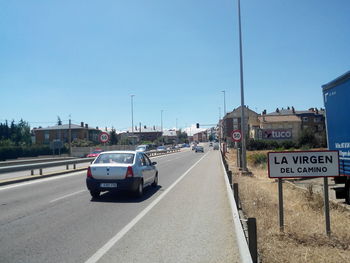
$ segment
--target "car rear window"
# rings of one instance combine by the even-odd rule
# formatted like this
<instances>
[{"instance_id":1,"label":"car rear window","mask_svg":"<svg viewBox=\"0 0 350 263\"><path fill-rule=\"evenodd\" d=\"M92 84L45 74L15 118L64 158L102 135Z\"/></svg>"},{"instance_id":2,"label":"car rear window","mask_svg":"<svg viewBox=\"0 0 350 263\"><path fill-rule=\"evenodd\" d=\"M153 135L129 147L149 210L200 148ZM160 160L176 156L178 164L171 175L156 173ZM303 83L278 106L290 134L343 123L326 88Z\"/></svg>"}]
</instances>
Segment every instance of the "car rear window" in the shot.
<instances>
[{"instance_id":1,"label":"car rear window","mask_svg":"<svg viewBox=\"0 0 350 263\"><path fill-rule=\"evenodd\" d=\"M115 163L128 164L132 164L134 160L134 154L130 153L108 153L104 154L100 154L96 160L95 160L94 164L105 163Z\"/></svg>"}]
</instances>

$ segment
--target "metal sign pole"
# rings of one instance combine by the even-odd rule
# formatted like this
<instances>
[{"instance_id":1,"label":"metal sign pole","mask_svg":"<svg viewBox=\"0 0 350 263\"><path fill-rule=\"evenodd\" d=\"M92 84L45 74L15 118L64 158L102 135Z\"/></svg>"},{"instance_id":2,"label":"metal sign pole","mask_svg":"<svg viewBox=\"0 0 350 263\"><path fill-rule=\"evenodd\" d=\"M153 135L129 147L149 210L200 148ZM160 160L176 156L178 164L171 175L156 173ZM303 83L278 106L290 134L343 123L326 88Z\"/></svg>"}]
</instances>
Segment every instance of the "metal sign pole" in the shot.
<instances>
[{"instance_id":1,"label":"metal sign pole","mask_svg":"<svg viewBox=\"0 0 350 263\"><path fill-rule=\"evenodd\" d=\"M283 232L284 232L284 222L283 199L283 191L282 178L278 178L278 184L279 206L279 221L280 231Z\"/></svg>"},{"instance_id":2,"label":"metal sign pole","mask_svg":"<svg viewBox=\"0 0 350 263\"><path fill-rule=\"evenodd\" d=\"M325 215L326 231L327 236L330 237L331 233L330 222L329 203L328 183L328 178L326 177L324 177L324 211Z\"/></svg>"}]
</instances>

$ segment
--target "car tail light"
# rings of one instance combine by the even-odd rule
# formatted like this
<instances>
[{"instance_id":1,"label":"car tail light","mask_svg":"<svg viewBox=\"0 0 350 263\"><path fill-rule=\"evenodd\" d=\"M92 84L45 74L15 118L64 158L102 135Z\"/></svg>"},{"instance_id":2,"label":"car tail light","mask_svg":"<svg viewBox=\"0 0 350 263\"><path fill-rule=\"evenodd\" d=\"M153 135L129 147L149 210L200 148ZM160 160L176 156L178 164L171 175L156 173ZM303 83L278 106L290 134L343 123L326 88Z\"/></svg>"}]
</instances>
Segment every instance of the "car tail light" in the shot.
<instances>
[{"instance_id":1,"label":"car tail light","mask_svg":"<svg viewBox=\"0 0 350 263\"><path fill-rule=\"evenodd\" d=\"M90 166L89 165L87 172L87 176L88 178L92 178L92 175Z\"/></svg>"},{"instance_id":2,"label":"car tail light","mask_svg":"<svg viewBox=\"0 0 350 263\"><path fill-rule=\"evenodd\" d=\"M126 174L126 178L133 177L134 175L133 170L131 166L128 166Z\"/></svg>"}]
</instances>

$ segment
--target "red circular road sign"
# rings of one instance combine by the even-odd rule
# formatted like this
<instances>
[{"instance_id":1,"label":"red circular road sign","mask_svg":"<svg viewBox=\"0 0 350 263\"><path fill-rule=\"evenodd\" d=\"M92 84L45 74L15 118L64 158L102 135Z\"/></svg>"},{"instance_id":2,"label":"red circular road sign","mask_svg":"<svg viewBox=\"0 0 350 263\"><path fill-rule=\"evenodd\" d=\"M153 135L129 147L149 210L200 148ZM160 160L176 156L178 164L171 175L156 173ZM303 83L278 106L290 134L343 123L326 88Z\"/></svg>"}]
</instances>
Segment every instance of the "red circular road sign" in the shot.
<instances>
[{"instance_id":1,"label":"red circular road sign","mask_svg":"<svg viewBox=\"0 0 350 263\"><path fill-rule=\"evenodd\" d=\"M109 134L106 132L101 132L99 135L99 140L101 143L105 143L109 141L110 137L109 139Z\"/></svg>"},{"instance_id":2,"label":"red circular road sign","mask_svg":"<svg viewBox=\"0 0 350 263\"><path fill-rule=\"evenodd\" d=\"M231 134L231 137L234 142L240 142L242 137L241 131L239 130L233 130Z\"/></svg>"}]
</instances>

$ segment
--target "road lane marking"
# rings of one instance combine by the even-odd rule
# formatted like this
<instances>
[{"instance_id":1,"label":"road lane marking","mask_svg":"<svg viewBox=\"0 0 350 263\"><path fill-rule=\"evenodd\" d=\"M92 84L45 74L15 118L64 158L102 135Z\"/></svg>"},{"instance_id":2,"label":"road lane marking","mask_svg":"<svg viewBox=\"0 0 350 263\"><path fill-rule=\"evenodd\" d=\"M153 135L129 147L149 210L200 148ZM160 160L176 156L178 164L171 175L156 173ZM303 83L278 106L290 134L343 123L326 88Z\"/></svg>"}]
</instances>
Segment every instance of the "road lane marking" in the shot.
<instances>
[{"instance_id":1,"label":"road lane marking","mask_svg":"<svg viewBox=\"0 0 350 263\"><path fill-rule=\"evenodd\" d=\"M49 203L52 203L68 197L84 192L88 191L85 189L69 194L65 195L61 197L51 200Z\"/></svg>"},{"instance_id":2,"label":"road lane marking","mask_svg":"<svg viewBox=\"0 0 350 263\"><path fill-rule=\"evenodd\" d=\"M113 237L85 262L86 263L95 263L99 260L129 231L155 206L183 179L203 158L207 156L209 152L208 152L194 164L183 174L168 188L161 194L150 204L144 209L120 231Z\"/></svg>"},{"instance_id":3,"label":"road lane marking","mask_svg":"<svg viewBox=\"0 0 350 263\"><path fill-rule=\"evenodd\" d=\"M168 157L172 155L176 155L187 152L188 151L182 151L178 152L172 153L156 156L149 156L149 158L155 159L157 158Z\"/></svg>"},{"instance_id":4,"label":"road lane marking","mask_svg":"<svg viewBox=\"0 0 350 263\"><path fill-rule=\"evenodd\" d=\"M160 165L164 163L173 161L181 159L183 159L183 157L179 157L181 158L176 158L164 161L163 160L160 164L159 162Z\"/></svg>"},{"instance_id":5,"label":"road lane marking","mask_svg":"<svg viewBox=\"0 0 350 263\"><path fill-rule=\"evenodd\" d=\"M65 175L61 175L55 176L48 178L38 179L28 182L20 183L9 186L5 186L0 188L0 191L11 189L34 184L46 182L54 180L56 180L64 178L81 174L86 174L86 171L79 171L81 172L76 172Z\"/></svg>"}]
</instances>

